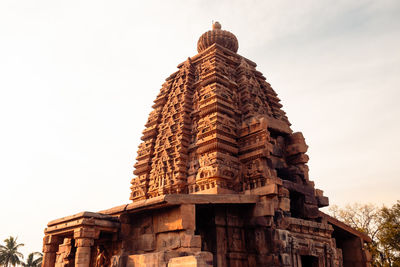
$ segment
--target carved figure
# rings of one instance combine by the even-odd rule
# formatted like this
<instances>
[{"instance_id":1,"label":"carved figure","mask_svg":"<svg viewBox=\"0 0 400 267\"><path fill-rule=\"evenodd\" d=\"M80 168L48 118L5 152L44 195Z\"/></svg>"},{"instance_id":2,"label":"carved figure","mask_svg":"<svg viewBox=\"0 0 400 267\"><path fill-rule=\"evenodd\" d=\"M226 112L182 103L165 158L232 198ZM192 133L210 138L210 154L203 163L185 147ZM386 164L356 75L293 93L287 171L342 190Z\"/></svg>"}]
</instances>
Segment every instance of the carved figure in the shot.
<instances>
[{"instance_id":1,"label":"carved figure","mask_svg":"<svg viewBox=\"0 0 400 267\"><path fill-rule=\"evenodd\" d=\"M98 246L97 249L97 253L95 263L95 267L105 267L107 262L107 257L106 259L105 251L103 247Z\"/></svg>"}]
</instances>

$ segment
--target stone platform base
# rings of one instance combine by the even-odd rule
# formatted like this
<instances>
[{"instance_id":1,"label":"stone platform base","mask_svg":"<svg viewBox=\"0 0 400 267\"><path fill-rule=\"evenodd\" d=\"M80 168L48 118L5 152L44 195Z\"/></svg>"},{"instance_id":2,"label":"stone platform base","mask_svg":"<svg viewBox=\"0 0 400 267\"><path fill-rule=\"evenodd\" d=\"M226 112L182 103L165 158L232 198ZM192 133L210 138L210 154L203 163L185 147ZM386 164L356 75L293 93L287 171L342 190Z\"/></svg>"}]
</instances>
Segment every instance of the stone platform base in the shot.
<instances>
[{"instance_id":1,"label":"stone platform base","mask_svg":"<svg viewBox=\"0 0 400 267\"><path fill-rule=\"evenodd\" d=\"M205 195L196 194L167 195L120 206L95 213L85 212L51 221L45 231L44 245L43 267L64 266L125 266L129 267L160 266L170 267L185 266L201 267L222 266L347 266L368 266L368 255L362 247L366 237L358 234L354 229L349 229L322 213L314 219L297 218L291 217L290 203L287 198L279 198L275 185L267 185L261 191L262 195L246 194Z\"/></svg>"}]
</instances>

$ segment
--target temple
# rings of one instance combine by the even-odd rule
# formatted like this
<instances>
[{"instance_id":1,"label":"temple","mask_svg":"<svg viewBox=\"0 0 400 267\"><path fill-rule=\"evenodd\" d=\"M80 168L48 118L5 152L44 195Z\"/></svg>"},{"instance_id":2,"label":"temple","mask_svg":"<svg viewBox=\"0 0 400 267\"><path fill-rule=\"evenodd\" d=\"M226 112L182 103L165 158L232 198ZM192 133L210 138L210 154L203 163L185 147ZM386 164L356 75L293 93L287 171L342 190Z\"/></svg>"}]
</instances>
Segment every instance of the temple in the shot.
<instances>
[{"instance_id":1,"label":"temple","mask_svg":"<svg viewBox=\"0 0 400 267\"><path fill-rule=\"evenodd\" d=\"M201 35L197 44L198 54L178 65L178 71L170 75L162 86L145 126L138 151L131 187L130 203L98 212L84 212L49 222L43 240L43 267L64 266L166 266L170 267L187 266L209 267L268 266L325 266L329 267L354 266L370 266L370 256L364 245L372 241L369 237L322 212L318 208L328 206L329 202L322 190L316 189L308 174L307 145L302 133L293 131L276 93L261 72L256 71L256 63L237 54L239 45L235 35L222 29L217 21L211 30Z\"/></svg>"}]
</instances>

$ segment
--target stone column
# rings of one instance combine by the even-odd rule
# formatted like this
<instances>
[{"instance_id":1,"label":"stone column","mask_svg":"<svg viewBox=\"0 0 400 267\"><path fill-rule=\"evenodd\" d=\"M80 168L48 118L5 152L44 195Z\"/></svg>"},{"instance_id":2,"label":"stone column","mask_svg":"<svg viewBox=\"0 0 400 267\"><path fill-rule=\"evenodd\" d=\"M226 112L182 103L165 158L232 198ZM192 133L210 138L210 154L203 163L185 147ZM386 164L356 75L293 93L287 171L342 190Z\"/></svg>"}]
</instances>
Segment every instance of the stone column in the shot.
<instances>
[{"instance_id":1,"label":"stone column","mask_svg":"<svg viewBox=\"0 0 400 267\"><path fill-rule=\"evenodd\" d=\"M228 242L226 234L226 209L223 207L216 207L215 210L215 218L216 236L215 236L217 251L216 259L216 263L217 267L228 266L227 257L228 247L227 242Z\"/></svg>"},{"instance_id":2,"label":"stone column","mask_svg":"<svg viewBox=\"0 0 400 267\"><path fill-rule=\"evenodd\" d=\"M51 235L46 235L43 239L43 250L42 248L43 254L42 267L53 267L55 266L56 256L56 252L58 251L58 247L61 239L59 237Z\"/></svg>"},{"instance_id":3,"label":"stone column","mask_svg":"<svg viewBox=\"0 0 400 267\"><path fill-rule=\"evenodd\" d=\"M75 266L82 267L88 267L90 266L91 254L91 248L94 244L94 239L98 237L98 234L94 228L84 227L77 229L74 232L75 245L77 249L76 248L75 257Z\"/></svg>"}]
</instances>

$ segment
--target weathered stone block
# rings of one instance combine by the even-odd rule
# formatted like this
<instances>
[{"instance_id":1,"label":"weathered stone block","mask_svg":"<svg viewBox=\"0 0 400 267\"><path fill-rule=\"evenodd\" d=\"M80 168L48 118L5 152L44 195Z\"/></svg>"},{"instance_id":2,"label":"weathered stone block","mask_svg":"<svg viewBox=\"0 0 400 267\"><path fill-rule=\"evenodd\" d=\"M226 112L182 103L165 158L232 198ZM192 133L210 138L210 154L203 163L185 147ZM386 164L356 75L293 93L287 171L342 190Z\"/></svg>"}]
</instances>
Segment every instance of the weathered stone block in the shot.
<instances>
[{"instance_id":1,"label":"weathered stone block","mask_svg":"<svg viewBox=\"0 0 400 267\"><path fill-rule=\"evenodd\" d=\"M58 248L58 244L46 244L44 245L43 246L43 253L46 253L57 252Z\"/></svg>"},{"instance_id":2,"label":"weathered stone block","mask_svg":"<svg viewBox=\"0 0 400 267\"><path fill-rule=\"evenodd\" d=\"M131 234L131 225L126 223L122 223L121 226L120 231L122 236L130 236Z\"/></svg>"},{"instance_id":3,"label":"weathered stone block","mask_svg":"<svg viewBox=\"0 0 400 267\"><path fill-rule=\"evenodd\" d=\"M153 227L153 217L152 215L144 214L140 216L134 216L131 218L132 222L131 224L133 227L134 228L139 228L143 230L139 233L142 234L147 234L152 233Z\"/></svg>"},{"instance_id":4,"label":"weathered stone block","mask_svg":"<svg viewBox=\"0 0 400 267\"><path fill-rule=\"evenodd\" d=\"M250 190L246 190L245 193L246 194L264 195L278 194L278 188L276 184L269 184L267 185L255 188Z\"/></svg>"},{"instance_id":5,"label":"weathered stone block","mask_svg":"<svg viewBox=\"0 0 400 267\"><path fill-rule=\"evenodd\" d=\"M215 210L215 224L218 225L222 225L220 226L226 225L226 215L225 210L217 207Z\"/></svg>"},{"instance_id":6,"label":"weathered stone block","mask_svg":"<svg viewBox=\"0 0 400 267\"><path fill-rule=\"evenodd\" d=\"M54 267L54 264L56 260L56 253L54 252L52 253L44 252L42 260L42 267Z\"/></svg>"},{"instance_id":7,"label":"weathered stone block","mask_svg":"<svg viewBox=\"0 0 400 267\"><path fill-rule=\"evenodd\" d=\"M213 265L213 258L212 253L208 252L201 252L196 255L179 257L170 259L168 263L168 267L212 267Z\"/></svg>"},{"instance_id":8,"label":"weathered stone block","mask_svg":"<svg viewBox=\"0 0 400 267\"><path fill-rule=\"evenodd\" d=\"M151 251L155 250L156 246L156 242L155 241L156 239L154 234L144 234L140 235L138 240L137 241L137 248L138 250L147 251Z\"/></svg>"},{"instance_id":9,"label":"weathered stone block","mask_svg":"<svg viewBox=\"0 0 400 267\"><path fill-rule=\"evenodd\" d=\"M283 211L290 211L290 199L288 198L280 198L279 201L279 208Z\"/></svg>"},{"instance_id":10,"label":"weathered stone block","mask_svg":"<svg viewBox=\"0 0 400 267\"><path fill-rule=\"evenodd\" d=\"M250 226L251 225L267 227L271 227L273 223L273 217L271 216L267 217L261 216L263 217L251 217L250 221L248 222Z\"/></svg>"},{"instance_id":11,"label":"weathered stone block","mask_svg":"<svg viewBox=\"0 0 400 267\"><path fill-rule=\"evenodd\" d=\"M97 231L93 228L88 228L84 227L86 228L79 228L74 230L74 238L94 238L94 239L98 238L99 232Z\"/></svg>"},{"instance_id":12,"label":"weathered stone block","mask_svg":"<svg viewBox=\"0 0 400 267\"><path fill-rule=\"evenodd\" d=\"M78 247L75 254L75 266L89 267L90 259L91 247Z\"/></svg>"},{"instance_id":13,"label":"weathered stone block","mask_svg":"<svg viewBox=\"0 0 400 267\"><path fill-rule=\"evenodd\" d=\"M309 160L309 156L303 153L298 154L294 155L296 156L290 157L289 162L292 164L304 164L308 162Z\"/></svg>"},{"instance_id":14,"label":"weathered stone block","mask_svg":"<svg viewBox=\"0 0 400 267\"><path fill-rule=\"evenodd\" d=\"M239 227L243 226L243 222L242 218L240 218L237 216L228 215L227 217L226 215L226 221L228 226L234 226Z\"/></svg>"},{"instance_id":15,"label":"weathered stone block","mask_svg":"<svg viewBox=\"0 0 400 267\"><path fill-rule=\"evenodd\" d=\"M323 190L319 189L315 189L315 195L318 196L323 196Z\"/></svg>"},{"instance_id":16,"label":"weathered stone block","mask_svg":"<svg viewBox=\"0 0 400 267\"><path fill-rule=\"evenodd\" d=\"M280 264L278 258L277 260L275 255L268 255L260 254L262 255L257 255L256 259L257 265L251 265L254 266L279 266Z\"/></svg>"},{"instance_id":17,"label":"weathered stone block","mask_svg":"<svg viewBox=\"0 0 400 267\"><path fill-rule=\"evenodd\" d=\"M94 239L84 238L77 238L79 239L75 239L75 246L78 247L89 247L94 245Z\"/></svg>"},{"instance_id":18,"label":"weathered stone block","mask_svg":"<svg viewBox=\"0 0 400 267\"><path fill-rule=\"evenodd\" d=\"M262 216L270 216L274 215L274 210L275 212L274 206L275 208L274 201L266 197L260 197L260 201L255 204L257 205L254 206L252 215L255 217Z\"/></svg>"},{"instance_id":19,"label":"weathered stone block","mask_svg":"<svg viewBox=\"0 0 400 267\"><path fill-rule=\"evenodd\" d=\"M181 240L180 233L178 232L169 232L167 233L161 233L157 234L156 247L157 250L169 250L176 249L181 247Z\"/></svg>"},{"instance_id":20,"label":"weathered stone block","mask_svg":"<svg viewBox=\"0 0 400 267\"><path fill-rule=\"evenodd\" d=\"M305 203L308 204L317 205L317 200L315 196L315 194L306 194L304 200Z\"/></svg>"},{"instance_id":21,"label":"weathered stone block","mask_svg":"<svg viewBox=\"0 0 400 267\"><path fill-rule=\"evenodd\" d=\"M309 181L309 169L308 165L304 164L300 165L297 165L297 169L298 167L301 172L305 181Z\"/></svg>"},{"instance_id":22,"label":"weathered stone block","mask_svg":"<svg viewBox=\"0 0 400 267\"><path fill-rule=\"evenodd\" d=\"M167 266L167 262L165 261L165 257L164 252L154 252L156 253L151 253L132 255L128 256L126 267L165 267Z\"/></svg>"},{"instance_id":23,"label":"weathered stone block","mask_svg":"<svg viewBox=\"0 0 400 267\"><path fill-rule=\"evenodd\" d=\"M319 211L317 206L316 205L312 205L304 204L304 212L306 217L309 218L318 218L319 214Z\"/></svg>"},{"instance_id":24,"label":"weathered stone block","mask_svg":"<svg viewBox=\"0 0 400 267\"><path fill-rule=\"evenodd\" d=\"M195 230L195 206L193 205L185 204L178 207L174 208L158 213L154 215L154 229L156 233L166 232L171 231L189 229Z\"/></svg>"},{"instance_id":25,"label":"weathered stone block","mask_svg":"<svg viewBox=\"0 0 400 267\"><path fill-rule=\"evenodd\" d=\"M287 136L287 141L289 145L295 144L299 144L300 142L300 144L305 143L305 139L302 133L300 132L296 132L292 133L293 134Z\"/></svg>"},{"instance_id":26,"label":"weathered stone block","mask_svg":"<svg viewBox=\"0 0 400 267\"><path fill-rule=\"evenodd\" d=\"M276 229L275 234L275 239L278 240L284 241L286 242L288 241L289 233L287 230Z\"/></svg>"},{"instance_id":27,"label":"weathered stone block","mask_svg":"<svg viewBox=\"0 0 400 267\"><path fill-rule=\"evenodd\" d=\"M247 266L248 261L248 257L246 253L230 252L227 256L229 263L229 265L227 266L238 267Z\"/></svg>"},{"instance_id":28,"label":"weathered stone block","mask_svg":"<svg viewBox=\"0 0 400 267\"><path fill-rule=\"evenodd\" d=\"M45 235L45 237L43 239L43 244L58 244L62 242L62 238L54 235Z\"/></svg>"},{"instance_id":29,"label":"weathered stone block","mask_svg":"<svg viewBox=\"0 0 400 267\"><path fill-rule=\"evenodd\" d=\"M290 145L286 148L286 152L287 156L290 156L295 155L301 153L306 153L308 148L308 146L304 144L292 144L294 145Z\"/></svg>"},{"instance_id":30,"label":"weathered stone block","mask_svg":"<svg viewBox=\"0 0 400 267\"><path fill-rule=\"evenodd\" d=\"M228 227L227 231L228 245L230 251L235 252L241 252L245 251L244 240L244 233L242 228L232 227Z\"/></svg>"},{"instance_id":31,"label":"weathered stone block","mask_svg":"<svg viewBox=\"0 0 400 267\"><path fill-rule=\"evenodd\" d=\"M279 187L278 196L280 197L284 197L288 198L290 197L290 193L288 189L281 186Z\"/></svg>"},{"instance_id":32,"label":"weathered stone block","mask_svg":"<svg viewBox=\"0 0 400 267\"><path fill-rule=\"evenodd\" d=\"M290 254L285 253L281 253L283 254L280 254L280 258L283 266L292 266L291 263L291 259Z\"/></svg>"},{"instance_id":33,"label":"weathered stone block","mask_svg":"<svg viewBox=\"0 0 400 267\"><path fill-rule=\"evenodd\" d=\"M324 196L317 196L318 206L319 207L324 207L329 206L329 198Z\"/></svg>"},{"instance_id":34,"label":"weathered stone block","mask_svg":"<svg viewBox=\"0 0 400 267\"><path fill-rule=\"evenodd\" d=\"M186 247L201 248L201 237L198 235L193 235L185 233L181 233L180 235L181 241L181 245L182 247Z\"/></svg>"}]
</instances>

